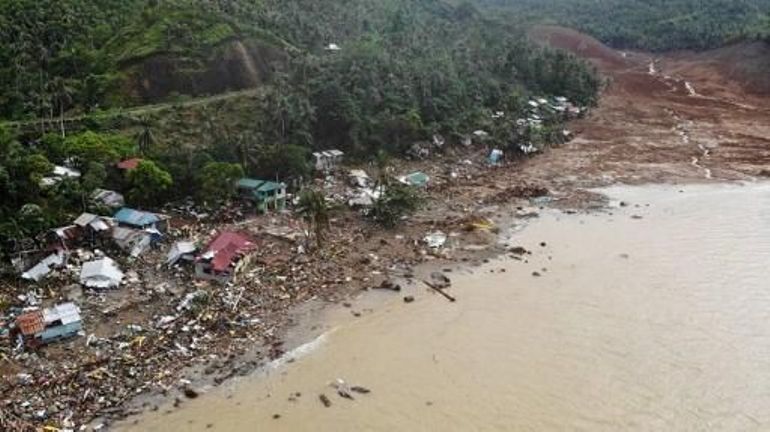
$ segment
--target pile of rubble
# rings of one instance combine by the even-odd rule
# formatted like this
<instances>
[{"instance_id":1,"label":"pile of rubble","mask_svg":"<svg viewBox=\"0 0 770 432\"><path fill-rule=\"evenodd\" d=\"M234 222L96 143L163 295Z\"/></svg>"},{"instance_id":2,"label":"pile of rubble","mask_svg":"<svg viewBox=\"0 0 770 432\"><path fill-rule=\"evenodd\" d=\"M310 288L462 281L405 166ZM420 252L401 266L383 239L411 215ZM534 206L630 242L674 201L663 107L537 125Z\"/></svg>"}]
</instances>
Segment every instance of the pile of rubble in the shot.
<instances>
[{"instance_id":1,"label":"pile of rubble","mask_svg":"<svg viewBox=\"0 0 770 432\"><path fill-rule=\"evenodd\" d=\"M288 309L313 297L336 302L357 291L378 286L394 274L411 274L415 265L434 259L461 259L462 243L495 242L495 222L474 213L487 203L508 203L549 194L548 189L527 185L498 190L484 183L504 156L487 148L467 149L459 156L444 148L444 138L436 136L430 146L432 152L445 152L431 161L400 161L398 173L388 169L387 174L437 197L436 206L406 220L396 233L379 230L360 217L358 210L371 206L385 191L371 167L339 168L341 152L325 151L314 156L323 175L318 181L329 199L351 209L336 211L324 246L309 254L307 227L300 217L276 202L286 191L273 195L273 213L253 215L254 207L237 202L212 212L188 202L167 205L161 214L121 208L111 218L84 213L69 226L53 230L48 237L49 248L20 255L15 261L23 280L5 284L0 293L0 332L10 343L0 343L0 430L40 429L41 425L74 430L94 420L108 422L146 407L127 408L140 395L159 393L182 396L192 393L191 382L197 377L219 383L236 374L246 373L259 365L252 352L249 361L241 360L251 347L258 347L261 360L270 360L283 354L280 331L289 324ZM99 191L98 196L113 205L124 202L109 191ZM433 290L443 286L432 280Z\"/></svg>"}]
</instances>

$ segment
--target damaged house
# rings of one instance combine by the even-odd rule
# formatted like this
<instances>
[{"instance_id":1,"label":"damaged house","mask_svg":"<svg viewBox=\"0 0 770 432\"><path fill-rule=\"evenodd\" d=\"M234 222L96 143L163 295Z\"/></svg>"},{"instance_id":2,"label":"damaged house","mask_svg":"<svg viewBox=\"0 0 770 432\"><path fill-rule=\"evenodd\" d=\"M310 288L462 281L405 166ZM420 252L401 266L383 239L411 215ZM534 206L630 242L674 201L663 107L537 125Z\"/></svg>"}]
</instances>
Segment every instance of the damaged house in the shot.
<instances>
[{"instance_id":1,"label":"damaged house","mask_svg":"<svg viewBox=\"0 0 770 432\"><path fill-rule=\"evenodd\" d=\"M115 214L114 220L119 225L112 230L112 237L115 243L122 249L135 258L141 255L151 247L159 242L163 237L162 232L166 230L168 218L162 215L127 208L123 208Z\"/></svg>"},{"instance_id":2,"label":"damaged house","mask_svg":"<svg viewBox=\"0 0 770 432\"><path fill-rule=\"evenodd\" d=\"M154 229L160 232L166 231L168 218L166 216L154 213L137 210L126 207L119 209L119 211L112 217L118 225L129 228L142 230L147 229Z\"/></svg>"},{"instance_id":3,"label":"damaged house","mask_svg":"<svg viewBox=\"0 0 770 432\"><path fill-rule=\"evenodd\" d=\"M95 204L104 206L111 209L117 209L123 207L125 204L125 200L123 195L117 192L111 190L103 189L95 189L91 196L91 199Z\"/></svg>"},{"instance_id":4,"label":"damaged house","mask_svg":"<svg viewBox=\"0 0 770 432\"><path fill-rule=\"evenodd\" d=\"M121 282L124 276L123 272L119 269L116 263L110 257L105 257L101 259L84 263L81 270L80 277L80 283L87 287L99 289L113 288L117 288Z\"/></svg>"},{"instance_id":5,"label":"damaged house","mask_svg":"<svg viewBox=\"0 0 770 432\"><path fill-rule=\"evenodd\" d=\"M66 263L67 255L64 251L59 250L49 255L37 264L23 273L21 274L22 278L29 281L38 282L42 280L51 273L54 269L63 267Z\"/></svg>"},{"instance_id":6,"label":"damaged house","mask_svg":"<svg viewBox=\"0 0 770 432\"><path fill-rule=\"evenodd\" d=\"M344 155L342 151L335 149L313 153L314 161L314 168L318 171L328 172L333 170L342 162Z\"/></svg>"},{"instance_id":7,"label":"damaged house","mask_svg":"<svg viewBox=\"0 0 770 432\"><path fill-rule=\"evenodd\" d=\"M73 303L65 303L46 309L29 312L18 316L11 332L12 340L20 340L26 345L33 348L77 335L82 329L82 320L78 306Z\"/></svg>"},{"instance_id":8,"label":"damaged house","mask_svg":"<svg viewBox=\"0 0 770 432\"><path fill-rule=\"evenodd\" d=\"M249 264L250 254L256 249L256 245L250 237L244 234L235 232L223 232L213 239L196 261L195 274L197 278L216 281L224 284L235 280L238 273Z\"/></svg>"}]
</instances>

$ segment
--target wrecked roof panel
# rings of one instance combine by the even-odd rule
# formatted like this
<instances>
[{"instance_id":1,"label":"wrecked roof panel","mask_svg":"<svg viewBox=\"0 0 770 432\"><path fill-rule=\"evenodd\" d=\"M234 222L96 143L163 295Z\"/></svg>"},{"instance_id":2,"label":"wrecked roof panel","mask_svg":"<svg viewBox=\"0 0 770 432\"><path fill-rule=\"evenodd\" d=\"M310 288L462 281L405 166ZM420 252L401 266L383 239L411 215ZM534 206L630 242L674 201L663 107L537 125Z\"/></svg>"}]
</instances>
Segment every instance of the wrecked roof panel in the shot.
<instances>
[{"instance_id":1,"label":"wrecked roof panel","mask_svg":"<svg viewBox=\"0 0 770 432\"><path fill-rule=\"evenodd\" d=\"M80 310L74 303L65 303L43 310L43 316L45 324L47 325L60 320L62 325L65 325L81 321Z\"/></svg>"},{"instance_id":2,"label":"wrecked roof panel","mask_svg":"<svg viewBox=\"0 0 770 432\"><path fill-rule=\"evenodd\" d=\"M22 278L38 282L50 273L53 268L63 265L65 260L65 255L62 253L56 253L50 255L33 267L22 274Z\"/></svg>"},{"instance_id":3,"label":"wrecked roof panel","mask_svg":"<svg viewBox=\"0 0 770 432\"><path fill-rule=\"evenodd\" d=\"M110 207L121 207L125 204L125 200L122 194L111 190L103 189L96 189L92 195L92 199Z\"/></svg>"},{"instance_id":4,"label":"wrecked roof panel","mask_svg":"<svg viewBox=\"0 0 770 432\"><path fill-rule=\"evenodd\" d=\"M34 335L43 331L45 327L43 312L38 310L39 311L28 312L17 317L16 324L22 335L27 336Z\"/></svg>"},{"instance_id":5,"label":"wrecked roof panel","mask_svg":"<svg viewBox=\"0 0 770 432\"><path fill-rule=\"evenodd\" d=\"M74 222L74 224L81 227L84 227L88 225L96 219L98 218L98 216L90 213L82 213Z\"/></svg>"},{"instance_id":6,"label":"wrecked roof panel","mask_svg":"<svg viewBox=\"0 0 770 432\"><path fill-rule=\"evenodd\" d=\"M106 257L100 260L88 262L83 265L80 276L80 282L88 287L97 288L102 288L117 287L122 280L124 275L120 270L112 259Z\"/></svg>"},{"instance_id":7,"label":"wrecked roof panel","mask_svg":"<svg viewBox=\"0 0 770 432\"><path fill-rule=\"evenodd\" d=\"M186 241L181 241L174 244L167 254L166 264L171 265L175 264L183 255L191 254L195 252L197 248L194 242Z\"/></svg>"}]
</instances>

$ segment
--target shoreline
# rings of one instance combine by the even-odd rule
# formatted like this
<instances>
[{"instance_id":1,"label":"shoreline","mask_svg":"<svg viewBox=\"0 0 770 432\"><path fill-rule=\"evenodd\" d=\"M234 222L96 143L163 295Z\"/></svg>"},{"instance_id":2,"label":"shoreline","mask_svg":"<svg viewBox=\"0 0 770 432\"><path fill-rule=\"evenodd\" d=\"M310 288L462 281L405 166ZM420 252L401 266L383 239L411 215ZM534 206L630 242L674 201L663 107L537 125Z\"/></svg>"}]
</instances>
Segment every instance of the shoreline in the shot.
<instances>
[{"instance_id":1,"label":"shoreline","mask_svg":"<svg viewBox=\"0 0 770 432\"><path fill-rule=\"evenodd\" d=\"M548 262L549 273L543 273L544 279L553 280L549 276L551 270L550 255L560 256L564 253L562 246L550 244L553 238L549 238L547 248L540 250L534 241L547 238L524 234L529 228L529 224L515 232L522 237L522 245L533 248L532 265L518 264L505 254L500 254L484 263L473 264L463 263L448 264L439 262L430 262L422 264L415 269L416 281L433 271L451 268L452 272L445 272L448 276L459 275L461 283L449 291L458 297L458 308L463 309L464 301L470 301L471 293L462 281L471 278L478 281L475 286L484 286L487 276L497 280L501 275L494 276L490 273L500 273L506 268L511 272L512 267L520 268L515 280L510 280L509 284L517 286L535 284L542 278L531 279L528 272L532 270L539 270L538 261L543 265ZM602 209L583 212L579 214L566 213L557 209L547 209L543 211L543 216L548 219L548 223L559 223L563 218L568 226L578 227L577 220L595 219L592 226L596 227L605 218L625 221L626 226L635 226L638 222L628 220L644 216L644 224L656 224L656 218L651 216L667 214L665 208L652 203L654 210L649 210L650 202L627 200L625 205L620 205L621 201L611 194L611 190L615 188L627 190L637 188L655 192L655 188L675 198L680 192L690 196L704 190L711 192L723 193L730 188L743 188L754 184L728 182L714 184L653 184L642 186L617 185L611 188L603 188L599 191L608 195L608 204ZM339 328L349 328L357 325L356 318L349 315L350 308L340 304L326 304L321 309L321 314L316 316L307 316L300 322L300 326L288 330L299 338L293 338L302 351L310 345L324 344ZM401 309L397 316L410 315L411 306L401 306L403 296L415 294L418 303L425 302L434 310L443 311L445 306L450 309L450 303L444 304L445 300L416 282L400 293L383 292L364 292L350 300L355 309L365 311L371 305L378 318L375 322L393 313L392 308ZM293 368L298 367L291 364L303 356L287 354L279 362L276 369L272 363L263 368L257 369L247 376L234 378L218 389L209 388L200 396L205 399L209 392L214 394L209 397L216 398L219 404L228 403L223 399L230 399L231 395L249 393L252 384L257 383L255 388L264 388L260 383L264 380L274 381L270 376L276 377L292 374ZM146 416L141 415L128 418L116 424L117 430L133 430L132 426ZM505 233L501 232L498 237L499 243L507 240ZM262 412L260 418L268 418L274 411ZM623 249L624 253L629 251L634 259L639 259L634 251ZM564 262L553 261L555 267L564 267ZM307 388L296 388L304 394L309 392ZM347 369L343 368L338 373L345 377ZM210 418L211 423L221 424L215 418ZM317 376L321 382L330 376ZM199 423L202 417L195 414L195 418ZM627 255L615 259L628 260ZM157 415L151 415L155 422L159 419ZM583 249L578 245L573 245L573 249ZM318 404L318 400L311 400L311 404ZM356 350L353 346L346 351ZM542 233L542 227L535 230ZM765 183L762 187L766 188L769 183ZM477 297L485 294L473 294ZM335 343L339 349L339 340ZM187 418L184 413L180 418ZM548 261L544 260L548 254ZM373 322L368 320L369 326Z\"/></svg>"},{"instance_id":2,"label":"shoreline","mask_svg":"<svg viewBox=\"0 0 770 432\"><path fill-rule=\"evenodd\" d=\"M200 371L194 369L187 372L184 379L200 398L205 398L207 394L223 387L236 386L241 380L258 379L269 374L276 366L280 368L294 362L300 356L295 356L296 350L315 344L328 336L339 325L354 323L357 318L372 312L391 302L400 302L404 297L423 292L435 294L420 281L430 279L430 275L435 272L444 274L451 279L453 274L472 274L490 263L509 264L526 259L531 250L520 255L514 238L544 213L566 217L582 215L613 215L614 210L622 211L645 207L640 203L626 203L612 198L606 191L616 187L656 187L683 188L689 186L745 185L742 181L694 181L683 183L651 183L640 185L629 185L621 184L588 190L594 198L600 196L602 201L584 201L585 207L564 209L552 202L538 208L537 215L524 217L516 216L506 216L494 222L500 229L484 251L473 251L474 258L450 259L435 258L416 265L411 278L397 277L391 279L404 288L397 292L372 288L349 292L347 296L336 301L313 300L295 305L289 311L289 324L281 328L277 338L284 342L282 346L286 352L274 360L258 354L270 346L257 345L233 359L233 363L242 365L224 380L216 381ZM120 430L127 430L149 412L159 410L168 415L184 405L186 399L182 391L172 395L153 394L139 397L130 404L124 417L112 422ZM513 208L520 207L512 203ZM454 294L450 286L449 293Z\"/></svg>"}]
</instances>

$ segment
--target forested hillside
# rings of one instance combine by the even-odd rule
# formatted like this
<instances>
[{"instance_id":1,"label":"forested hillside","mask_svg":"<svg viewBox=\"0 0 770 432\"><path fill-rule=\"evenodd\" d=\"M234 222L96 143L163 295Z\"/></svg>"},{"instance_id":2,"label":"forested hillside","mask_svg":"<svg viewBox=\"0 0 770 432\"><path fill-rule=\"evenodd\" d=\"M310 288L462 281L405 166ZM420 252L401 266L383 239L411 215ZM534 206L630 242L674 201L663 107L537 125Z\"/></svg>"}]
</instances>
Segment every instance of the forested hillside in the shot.
<instances>
[{"instance_id":1,"label":"forested hillside","mask_svg":"<svg viewBox=\"0 0 770 432\"><path fill-rule=\"evenodd\" d=\"M715 48L728 43L770 35L770 0L480 0L486 5L501 13L507 13L510 20L529 23L541 21L556 23L584 31L617 48L633 48L656 51Z\"/></svg>"},{"instance_id":2,"label":"forested hillside","mask_svg":"<svg viewBox=\"0 0 770 432\"><path fill-rule=\"evenodd\" d=\"M515 125L531 97L564 96L581 105L593 104L601 83L590 66L570 55L531 44L520 26L487 17L470 4L455 6L444 0L172 0L168 1L138 0L0 0L0 115L5 119L30 119L20 136L8 127L1 131L0 187L4 198L0 212L1 230L13 238L28 236L46 226L61 222L88 206L87 197L95 187L108 186L126 192L131 205L148 206L208 190L216 167L257 176L298 178L307 176L310 149L339 148L355 158L367 159L381 150L399 156L414 143L440 133L454 144L474 130L485 128L514 152L522 141L548 141L562 131L548 125L533 132ZM200 104L193 108L124 116L118 108L155 101L177 101L245 88L254 90L243 97ZM111 167L120 159L139 155L146 160L141 175L116 179ZM54 163L79 169L83 175L44 189L39 180L50 174ZM74 131L64 122L64 117L85 113L87 117ZM492 122L492 113L506 112L505 119ZM103 121L112 110L117 121Z\"/></svg>"}]
</instances>

